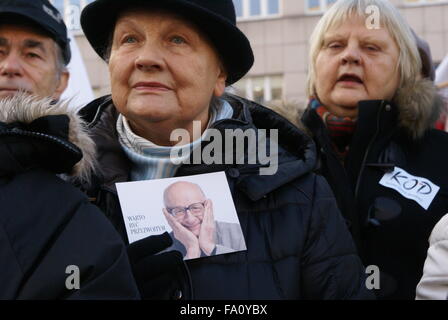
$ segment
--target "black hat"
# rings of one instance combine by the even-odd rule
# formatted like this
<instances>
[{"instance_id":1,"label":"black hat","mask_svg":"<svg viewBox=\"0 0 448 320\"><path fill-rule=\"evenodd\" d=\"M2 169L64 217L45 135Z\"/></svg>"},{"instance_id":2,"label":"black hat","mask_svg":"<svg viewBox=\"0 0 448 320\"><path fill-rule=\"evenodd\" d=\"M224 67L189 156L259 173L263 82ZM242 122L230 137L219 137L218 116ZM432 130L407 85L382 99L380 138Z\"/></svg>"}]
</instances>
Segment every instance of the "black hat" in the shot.
<instances>
[{"instance_id":1,"label":"black hat","mask_svg":"<svg viewBox=\"0 0 448 320\"><path fill-rule=\"evenodd\" d=\"M35 23L48 33L62 49L63 57L66 64L68 64L71 58L71 54L69 41L67 34L67 29L62 17L56 8L47 0L0 0L0 16L11 15L16 15L24 17ZM0 18L0 24L1 22L1 16Z\"/></svg>"},{"instance_id":2,"label":"black hat","mask_svg":"<svg viewBox=\"0 0 448 320\"><path fill-rule=\"evenodd\" d=\"M81 24L85 35L96 52L104 58L118 14L127 8L134 6L144 7L148 6L166 9L183 16L197 25L203 33L207 35L223 60L224 65L228 74L227 83L231 84L237 81L245 75L253 65L254 57L249 41L243 33L237 28L235 10L232 0L114 0L97 0L84 8L81 15Z\"/></svg>"}]
</instances>

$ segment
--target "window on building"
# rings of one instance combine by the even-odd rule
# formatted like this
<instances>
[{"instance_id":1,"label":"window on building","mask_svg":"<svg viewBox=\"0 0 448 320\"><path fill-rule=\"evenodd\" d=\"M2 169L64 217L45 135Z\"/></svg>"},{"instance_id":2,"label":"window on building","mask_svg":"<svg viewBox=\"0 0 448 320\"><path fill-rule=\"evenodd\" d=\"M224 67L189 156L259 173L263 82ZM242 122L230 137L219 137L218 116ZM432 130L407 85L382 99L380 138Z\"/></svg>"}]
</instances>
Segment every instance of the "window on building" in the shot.
<instances>
[{"instance_id":1,"label":"window on building","mask_svg":"<svg viewBox=\"0 0 448 320\"><path fill-rule=\"evenodd\" d=\"M71 0L69 1L71 6L72 5L79 7L80 9L81 7L81 0Z\"/></svg>"},{"instance_id":2,"label":"window on building","mask_svg":"<svg viewBox=\"0 0 448 320\"><path fill-rule=\"evenodd\" d=\"M246 98L254 101L261 104L267 104L273 101L279 101L283 99L283 76L279 75L274 75L270 76L248 77L243 79L239 81L231 87L230 91L233 93Z\"/></svg>"},{"instance_id":3,"label":"window on building","mask_svg":"<svg viewBox=\"0 0 448 320\"><path fill-rule=\"evenodd\" d=\"M279 5L280 7L279 0L268 0L267 5L267 13L271 15L279 14L280 10Z\"/></svg>"},{"instance_id":4,"label":"window on building","mask_svg":"<svg viewBox=\"0 0 448 320\"><path fill-rule=\"evenodd\" d=\"M403 0L404 4L407 5L425 5L443 3L448 3L448 0Z\"/></svg>"},{"instance_id":5,"label":"window on building","mask_svg":"<svg viewBox=\"0 0 448 320\"><path fill-rule=\"evenodd\" d=\"M83 8L88 4L95 0L49 0L60 12L63 17L68 29L72 31L81 31L80 20L80 15Z\"/></svg>"},{"instance_id":6,"label":"window on building","mask_svg":"<svg viewBox=\"0 0 448 320\"><path fill-rule=\"evenodd\" d=\"M236 14L239 19L258 18L260 19L268 17L276 16L280 14L280 10L281 0L233 0L236 12Z\"/></svg>"},{"instance_id":7,"label":"window on building","mask_svg":"<svg viewBox=\"0 0 448 320\"><path fill-rule=\"evenodd\" d=\"M54 7L62 14L64 13L64 4L65 0L54 0L52 1L51 1Z\"/></svg>"},{"instance_id":8,"label":"window on building","mask_svg":"<svg viewBox=\"0 0 448 320\"><path fill-rule=\"evenodd\" d=\"M305 1L306 9L306 13L311 14L318 13L322 13L326 11L331 5L337 1L338 0L307 0Z\"/></svg>"},{"instance_id":9,"label":"window on building","mask_svg":"<svg viewBox=\"0 0 448 320\"><path fill-rule=\"evenodd\" d=\"M278 100L282 100L283 98L283 77L281 76L274 76L276 77L271 77L270 82L271 96L271 100L275 101Z\"/></svg>"},{"instance_id":10,"label":"window on building","mask_svg":"<svg viewBox=\"0 0 448 320\"><path fill-rule=\"evenodd\" d=\"M236 13L237 18L238 17L242 17L243 15L243 0L233 0Z\"/></svg>"},{"instance_id":11,"label":"window on building","mask_svg":"<svg viewBox=\"0 0 448 320\"><path fill-rule=\"evenodd\" d=\"M261 15L261 0L250 0L250 10L249 12L250 16L257 16Z\"/></svg>"},{"instance_id":12,"label":"window on building","mask_svg":"<svg viewBox=\"0 0 448 320\"><path fill-rule=\"evenodd\" d=\"M265 100L265 94L269 91L268 88L265 88L265 77L255 77L251 79L250 79L252 83L252 96L251 100L261 104L265 103L266 100L271 100L267 98Z\"/></svg>"}]
</instances>

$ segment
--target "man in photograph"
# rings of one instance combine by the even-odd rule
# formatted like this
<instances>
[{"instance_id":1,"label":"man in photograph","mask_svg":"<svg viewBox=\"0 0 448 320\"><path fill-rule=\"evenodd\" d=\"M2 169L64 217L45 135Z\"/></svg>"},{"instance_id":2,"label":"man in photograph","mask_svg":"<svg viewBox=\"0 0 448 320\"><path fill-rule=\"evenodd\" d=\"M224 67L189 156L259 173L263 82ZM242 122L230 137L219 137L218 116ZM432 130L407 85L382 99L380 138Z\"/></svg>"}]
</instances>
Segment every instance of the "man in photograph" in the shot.
<instances>
[{"instance_id":1,"label":"man in photograph","mask_svg":"<svg viewBox=\"0 0 448 320\"><path fill-rule=\"evenodd\" d=\"M215 222L213 211L213 204L211 200L207 198L199 185L193 183L180 181L172 184L165 189L163 198L165 207L163 210L164 215L173 231L171 234L174 243L170 250L177 250L181 252L185 259L190 259L228 253L237 251L246 250L244 238L239 223Z\"/></svg>"}]
</instances>

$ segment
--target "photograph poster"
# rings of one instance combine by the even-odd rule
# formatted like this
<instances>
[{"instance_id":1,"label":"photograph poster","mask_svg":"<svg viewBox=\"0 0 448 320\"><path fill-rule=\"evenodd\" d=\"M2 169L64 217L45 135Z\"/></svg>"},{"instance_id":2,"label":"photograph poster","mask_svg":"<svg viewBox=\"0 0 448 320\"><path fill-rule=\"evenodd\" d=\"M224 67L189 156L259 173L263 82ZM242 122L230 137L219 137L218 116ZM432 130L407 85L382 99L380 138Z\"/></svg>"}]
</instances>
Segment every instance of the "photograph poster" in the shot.
<instances>
[{"instance_id":1,"label":"photograph poster","mask_svg":"<svg viewBox=\"0 0 448 320\"><path fill-rule=\"evenodd\" d=\"M118 183L116 184L129 242L134 242L152 235L157 235L168 232L173 241L173 245L166 250L177 250L181 252L186 260L246 250L246 244L238 218L228 183L224 172L218 172L209 174L132 182Z\"/></svg>"}]
</instances>

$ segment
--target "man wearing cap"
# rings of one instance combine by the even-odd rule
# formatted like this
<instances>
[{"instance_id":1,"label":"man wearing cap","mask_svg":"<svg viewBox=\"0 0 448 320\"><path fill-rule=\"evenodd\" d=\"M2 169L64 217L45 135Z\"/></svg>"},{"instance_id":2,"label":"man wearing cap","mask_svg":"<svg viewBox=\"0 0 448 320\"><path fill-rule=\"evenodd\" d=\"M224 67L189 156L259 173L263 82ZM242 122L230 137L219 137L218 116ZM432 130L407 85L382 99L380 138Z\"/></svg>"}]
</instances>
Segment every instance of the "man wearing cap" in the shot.
<instances>
[{"instance_id":1,"label":"man wearing cap","mask_svg":"<svg viewBox=\"0 0 448 320\"><path fill-rule=\"evenodd\" d=\"M59 12L46 0L0 0L0 98L10 97L20 91L39 97L49 97L56 102L67 87L69 75L66 66L71 58L69 41L65 24Z\"/></svg>"},{"instance_id":2,"label":"man wearing cap","mask_svg":"<svg viewBox=\"0 0 448 320\"><path fill-rule=\"evenodd\" d=\"M67 84L68 74L64 66L71 59L65 26L55 8L45 0L23 0L12 1L0 0L0 7L0 271L0 299L139 299L139 294L131 270L125 247L119 236L99 209L90 203L85 195L57 175L62 175L66 179L76 178L83 181L94 168L95 148L93 142L83 129L84 124L74 110L69 109L67 104L56 102Z\"/></svg>"},{"instance_id":3,"label":"man wearing cap","mask_svg":"<svg viewBox=\"0 0 448 320\"><path fill-rule=\"evenodd\" d=\"M325 180L312 172L316 166L315 149L310 138L275 113L254 102L224 94L225 88L241 79L253 65L254 57L249 41L236 25L235 11L232 0L211 1L207 0L97 0L84 8L81 18L84 33L96 52L108 62L112 95L96 99L81 111L89 122L90 132L97 145L102 172L93 178L94 185L84 187L126 239L125 227L115 185L119 182L147 180L225 171L248 250L184 261L181 255L167 254L156 263L152 254L169 246L170 237L162 234L159 244L146 239L131 243L129 249L135 277L144 298L175 299L359 299L371 297L365 286L365 272L348 231ZM271 144L279 151L271 153L279 167L274 173L263 175L263 161L248 164L250 148L223 148L233 142L234 137L220 136L222 144L214 138L214 160L195 161L194 154L211 149L211 139L201 139L209 127L221 132L260 133L259 150ZM178 155L171 133L177 128L192 139L182 140L182 148L193 150L193 158ZM259 129L274 130L280 139L267 139ZM200 127L201 133L195 136L194 126Z\"/></svg>"}]
</instances>

